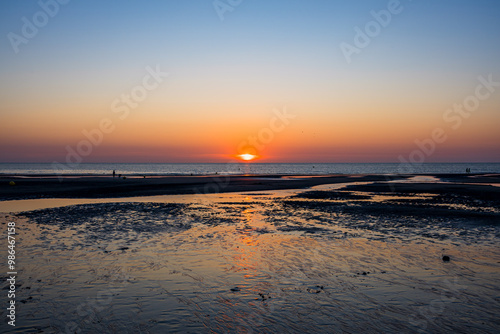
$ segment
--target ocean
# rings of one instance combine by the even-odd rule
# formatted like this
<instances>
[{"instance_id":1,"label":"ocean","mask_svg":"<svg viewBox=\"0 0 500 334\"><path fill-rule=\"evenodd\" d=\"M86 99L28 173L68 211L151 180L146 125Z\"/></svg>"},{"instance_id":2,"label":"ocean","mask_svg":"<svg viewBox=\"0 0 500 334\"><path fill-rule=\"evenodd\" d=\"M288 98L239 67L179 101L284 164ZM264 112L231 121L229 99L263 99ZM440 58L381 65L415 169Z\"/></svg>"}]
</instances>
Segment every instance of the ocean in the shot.
<instances>
[{"instance_id":1,"label":"ocean","mask_svg":"<svg viewBox=\"0 0 500 334\"><path fill-rule=\"evenodd\" d=\"M397 174L401 173L432 174L438 173L442 174L465 173L467 167L474 173L500 173L500 163L429 163L405 166L399 163L247 163L235 162L233 163L83 163L71 168L65 164L63 168L55 168L49 163L0 163L0 174L34 175L47 174L59 174L68 175L72 174L97 175L110 174L114 169L117 174L128 175L211 175L215 174L224 175L252 174L267 175L273 175L277 174L288 175L298 174L303 175L348 174Z\"/></svg>"}]
</instances>

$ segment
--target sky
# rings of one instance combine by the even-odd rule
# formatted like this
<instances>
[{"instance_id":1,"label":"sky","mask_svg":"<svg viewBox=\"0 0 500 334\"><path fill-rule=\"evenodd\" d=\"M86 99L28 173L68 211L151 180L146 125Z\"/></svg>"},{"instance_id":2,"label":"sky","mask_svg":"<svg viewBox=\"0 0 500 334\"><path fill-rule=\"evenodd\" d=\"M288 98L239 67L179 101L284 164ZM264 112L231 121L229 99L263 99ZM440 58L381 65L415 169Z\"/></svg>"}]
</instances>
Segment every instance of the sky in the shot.
<instances>
[{"instance_id":1,"label":"sky","mask_svg":"<svg viewBox=\"0 0 500 334\"><path fill-rule=\"evenodd\" d=\"M405 0L399 1L263 0L119 1L73 0L9 1L0 1L0 162L57 162L71 164L86 162L225 162L241 154L254 154L259 162L500 162L500 2L483 0Z\"/></svg>"}]
</instances>

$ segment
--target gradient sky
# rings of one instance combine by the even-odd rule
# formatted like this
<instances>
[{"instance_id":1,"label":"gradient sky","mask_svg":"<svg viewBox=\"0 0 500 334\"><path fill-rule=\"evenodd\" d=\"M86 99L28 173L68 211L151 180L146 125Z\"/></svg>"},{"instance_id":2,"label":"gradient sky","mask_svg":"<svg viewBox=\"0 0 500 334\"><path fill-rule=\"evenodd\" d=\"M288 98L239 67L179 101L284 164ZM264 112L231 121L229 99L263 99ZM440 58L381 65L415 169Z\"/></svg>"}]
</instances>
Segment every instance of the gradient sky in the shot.
<instances>
[{"instance_id":1,"label":"gradient sky","mask_svg":"<svg viewBox=\"0 0 500 334\"><path fill-rule=\"evenodd\" d=\"M435 128L443 128L447 140L435 145L435 151L425 156L425 162L500 162L500 86L495 89L467 118L454 113L443 119L448 109L474 95L481 76L500 82L500 1L426 0L400 1L399 11L348 63L340 47L341 43L355 44L355 26L364 30L367 23L374 20L371 11L387 10L390 1L272 0L245 0L224 13L221 21L212 0L112 1L73 1L60 6L57 13L40 24L37 34L19 45L16 53L9 38L9 32L23 37L24 16L30 23L44 18L38 1L0 1L0 162L66 162L68 148L73 149L87 139L81 131L97 129L104 118L112 121L113 131L103 134L102 142L90 148L91 152L81 157L83 162L226 162L232 156L252 149L247 137L262 135L255 148L262 162L397 162L400 156L408 158L418 147L414 141L429 139ZM124 118L112 108L112 103L142 84L148 67L158 66L170 75ZM296 117L278 131L268 130L277 110L285 110Z\"/></svg>"}]
</instances>

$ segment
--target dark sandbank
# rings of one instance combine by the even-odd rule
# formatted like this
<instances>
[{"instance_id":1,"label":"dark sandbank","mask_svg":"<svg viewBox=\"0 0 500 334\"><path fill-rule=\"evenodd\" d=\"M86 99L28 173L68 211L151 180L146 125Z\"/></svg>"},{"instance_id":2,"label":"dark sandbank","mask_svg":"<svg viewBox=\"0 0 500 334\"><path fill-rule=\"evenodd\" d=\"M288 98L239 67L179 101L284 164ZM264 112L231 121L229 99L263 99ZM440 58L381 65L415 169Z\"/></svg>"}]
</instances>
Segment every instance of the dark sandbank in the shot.
<instances>
[{"instance_id":1,"label":"dark sandbank","mask_svg":"<svg viewBox=\"0 0 500 334\"><path fill-rule=\"evenodd\" d=\"M89 176L77 175L65 176L60 179L55 175L31 176L11 176L5 175L0 177L0 200L8 200L42 198L110 198L180 194L189 194L252 191L287 189L299 189L324 184L330 184L354 182L382 182L387 180L389 176L381 175L365 175L354 178L348 175L306 176L291 178L290 176L274 175L203 176L163 176L133 177L121 178L109 176ZM397 176L396 179L404 179L408 176ZM9 181L14 181L16 186L10 186Z\"/></svg>"},{"instance_id":2,"label":"dark sandbank","mask_svg":"<svg viewBox=\"0 0 500 334\"><path fill-rule=\"evenodd\" d=\"M288 189L302 189L325 184L334 184L356 182L373 182L372 184L348 186L349 190L372 192L437 193L451 193L475 195L489 199L497 198L500 192L500 188L488 184L500 184L500 174L481 175L447 174L439 175L430 175L439 178L446 183L400 183L415 175L327 175L323 176L257 175L217 176L163 176L133 177L121 178L109 176L95 176L73 175L64 176L60 178L54 175L44 175L36 176L4 175L0 176L0 201L10 200L42 198L110 198L180 194L196 194L228 192L257 191ZM15 181L15 186L9 185L9 181Z\"/></svg>"},{"instance_id":3,"label":"dark sandbank","mask_svg":"<svg viewBox=\"0 0 500 334\"><path fill-rule=\"evenodd\" d=\"M482 175L478 177L464 176L448 176L440 177L444 182L413 183L393 182L375 182L370 184L356 185L348 185L344 190L377 193L406 194L421 194L430 193L440 195L453 195L459 197L472 197L479 200L494 201L500 204L500 185L500 175L494 175Z\"/></svg>"}]
</instances>

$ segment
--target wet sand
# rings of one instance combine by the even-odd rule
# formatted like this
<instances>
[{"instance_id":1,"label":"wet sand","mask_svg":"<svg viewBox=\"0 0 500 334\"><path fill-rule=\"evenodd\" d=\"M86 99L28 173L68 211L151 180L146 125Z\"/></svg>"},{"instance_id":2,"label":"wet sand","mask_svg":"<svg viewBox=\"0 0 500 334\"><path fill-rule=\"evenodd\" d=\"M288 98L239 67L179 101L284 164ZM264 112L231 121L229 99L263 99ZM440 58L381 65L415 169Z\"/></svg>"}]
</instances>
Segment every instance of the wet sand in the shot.
<instances>
[{"instance_id":1,"label":"wet sand","mask_svg":"<svg viewBox=\"0 0 500 334\"><path fill-rule=\"evenodd\" d=\"M181 194L191 194L266 190L287 189L299 189L321 184L350 182L353 178L348 175L316 176L294 176L268 175L264 176L254 175L220 176L149 176L145 178L141 176L127 176L126 179L109 176L89 176L77 175L65 176L61 179L56 176L45 175L39 176L26 176L0 176L0 200L6 200L36 198L108 198ZM388 177L379 175L358 176L356 179L370 181L385 181ZM14 181L17 185L9 186L9 181Z\"/></svg>"},{"instance_id":2,"label":"wet sand","mask_svg":"<svg viewBox=\"0 0 500 334\"><path fill-rule=\"evenodd\" d=\"M500 305L500 200L498 196L498 176L448 176L442 178L418 176L384 181L385 176L330 177L340 182L321 183L306 190L267 190L227 193L115 199L115 203L89 203L0 215L1 227L14 220L18 229L18 332L107 332L112 333L213 332L276 332L339 333L343 332L398 333L498 332Z\"/></svg>"}]
</instances>

